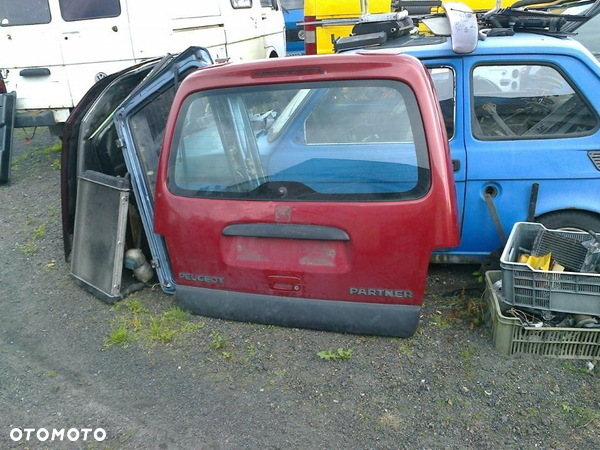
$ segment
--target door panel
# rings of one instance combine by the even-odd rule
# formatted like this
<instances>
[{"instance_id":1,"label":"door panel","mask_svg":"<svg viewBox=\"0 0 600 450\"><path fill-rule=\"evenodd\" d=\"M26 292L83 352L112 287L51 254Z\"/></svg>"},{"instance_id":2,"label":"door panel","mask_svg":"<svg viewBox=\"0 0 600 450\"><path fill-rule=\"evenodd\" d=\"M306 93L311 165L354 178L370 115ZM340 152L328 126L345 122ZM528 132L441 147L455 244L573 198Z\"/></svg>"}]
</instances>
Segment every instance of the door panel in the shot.
<instances>
[{"instance_id":1,"label":"door panel","mask_svg":"<svg viewBox=\"0 0 600 450\"><path fill-rule=\"evenodd\" d=\"M532 184L539 183L537 216L545 212L589 205L597 211L599 207L595 186L598 182L598 172L588 156L588 152L597 149L600 138L598 131L600 103L597 95L590 95L598 90L598 76L577 60L569 57L559 56L550 60L530 55L516 55L498 62L492 66L474 57L466 58L465 72L473 78L469 100L472 106L466 113L466 122L471 124L470 130L465 137L469 159L462 244L457 251L485 256L501 244L483 196L487 188L495 196L494 202L507 235L516 221L526 220ZM568 76L574 73L578 74L575 80Z\"/></svg>"},{"instance_id":2,"label":"door panel","mask_svg":"<svg viewBox=\"0 0 600 450\"><path fill-rule=\"evenodd\" d=\"M127 10L124 4L122 5L119 0L104 0L100 2L96 0L60 0L60 15L63 21L61 28L61 49L65 65L88 63L98 63L112 61L133 60L133 56Z\"/></svg>"}]
</instances>

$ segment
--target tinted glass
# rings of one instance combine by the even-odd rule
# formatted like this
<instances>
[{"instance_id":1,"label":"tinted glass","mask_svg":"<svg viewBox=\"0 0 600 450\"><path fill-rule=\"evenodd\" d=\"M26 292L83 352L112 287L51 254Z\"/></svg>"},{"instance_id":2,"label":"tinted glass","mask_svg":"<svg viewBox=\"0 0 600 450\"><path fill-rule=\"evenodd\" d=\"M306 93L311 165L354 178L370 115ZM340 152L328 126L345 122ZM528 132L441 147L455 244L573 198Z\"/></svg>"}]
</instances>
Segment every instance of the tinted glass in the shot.
<instances>
[{"instance_id":1,"label":"tinted glass","mask_svg":"<svg viewBox=\"0 0 600 450\"><path fill-rule=\"evenodd\" d=\"M93 19L115 17L119 16L121 12L121 9L119 0L59 0L60 7L62 18L66 21L72 21Z\"/></svg>"},{"instance_id":2,"label":"tinted glass","mask_svg":"<svg viewBox=\"0 0 600 450\"><path fill-rule=\"evenodd\" d=\"M0 22L1 26L29 25L50 23L51 19L48 0L0 0Z\"/></svg>"},{"instance_id":3,"label":"tinted glass","mask_svg":"<svg viewBox=\"0 0 600 450\"><path fill-rule=\"evenodd\" d=\"M413 92L403 83L382 81L338 82L222 90L196 94L187 99L179 116L169 161L169 188L174 193L187 196L265 200L276 199L316 201L330 200L349 201L418 198L428 191L430 181L427 150L419 110Z\"/></svg>"},{"instance_id":4,"label":"tinted glass","mask_svg":"<svg viewBox=\"0 0 600 450\"><path fill-rule=\"evenodd\" d=\"M473 136L484 139L492 139L561 138L576 135L591 134L597 127L598 119L581 95L575 91L559 71L552 67L540 65L515 65L497 66L488 65L475 67L472 76L473 105L474 109Z\"/></svg>"}]
</instances>

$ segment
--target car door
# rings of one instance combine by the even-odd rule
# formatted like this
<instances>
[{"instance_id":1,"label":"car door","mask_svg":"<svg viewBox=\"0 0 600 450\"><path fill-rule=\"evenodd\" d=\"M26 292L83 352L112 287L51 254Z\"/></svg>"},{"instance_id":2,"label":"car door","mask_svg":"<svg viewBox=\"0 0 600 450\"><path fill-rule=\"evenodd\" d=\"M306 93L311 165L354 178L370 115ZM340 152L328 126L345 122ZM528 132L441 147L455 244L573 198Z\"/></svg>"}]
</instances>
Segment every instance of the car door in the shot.
<instances>
[{"instance_id":1,"label":"car door","mask_svg":"<svg viewBox=\"0 0 600 450\"><path fill-rule=\"evenodd\" d=\"M127 4L125 0L58 0L60 17L61 25L60 45L74 103L78 101L92 84L99 79L133 64L134 58L128 19Z\"/></svg>"},{"instance_id":2,"label":"car door","mask_svg":"<svg viewBox=\"0 0 600 450\"><path fill-rule=\"evenodd\" d=\"M156 185L154 229L165 241L180 304L200 314L231 319L341 331L407 336L416 331L431 250L458 244L458 221L454 183L441 114L429 79L421 62L407 55L334 55L222 66L200 70L183 82L174 99L161 154Z\"/></svg>"},{"instance_id":3,"label":"car door","mask_svg":"<svg viewBox=\"0 0 600 450\"><path fill-rule=\"evenodd\" d=\"M17 91L17 109L63 108L73 106L69 89L69 85L63 63L60 38L60 20L55 17L54 3L47 0L25 0L17 2L0 0L0 39L2 40L0 56L0 65L8 92Z\"/></svg>"},{"instance_id":4,"label":"car door","mask_svg":"<svg viewBox=\"0 0 600 450\"><path fill-rule=\"evenodd\" d=\"M564 55L515 55L496 59L472 57L465 58L465 72L469 78L469 108L466 112L467 131L465 138L468 157L465 208L461 247L456 251L484 256L500 246L501 241L484 198L486 193L492 197L504 230L507 235L516 221L527 220L533 184L540 185L535 215L543 218L545 213L569 210L598 211L598 170L590 156L598 150L600 102L596 93L599 86L598 74L579 59Z\"/></svg>"},{"instance_id":5,"label":"car door","mask_svg":"<svg viewBox=\"0 0 600 450\"><path fill-rule=\"evenodd\" d=\"M465 187L467 168L467 156L464 138L464 109L466 104L464 100L465 96L464 90L462 60L461 58L450 58L446 59L423 60L428 69L433 81L441 108L447 133L453 166L454 176L456 187L460 225L462 230L464 206ZM444 261L446 252L441 251L434 254L434 259L438 261Z\"/></svg>"},{"instance_id":6,"label":"car door","mask_svg":"<svg viewBox=\"0 0 600 450\"><path fill-rule=\"evenodd\" d=\"M278 0L260 0L260 27L262 30L262 37L264 44L264 57L272 57L276 56L281 57L285 56L285 33L284 35L285 24L284 15Z\"/></svg>"}]
</instances>

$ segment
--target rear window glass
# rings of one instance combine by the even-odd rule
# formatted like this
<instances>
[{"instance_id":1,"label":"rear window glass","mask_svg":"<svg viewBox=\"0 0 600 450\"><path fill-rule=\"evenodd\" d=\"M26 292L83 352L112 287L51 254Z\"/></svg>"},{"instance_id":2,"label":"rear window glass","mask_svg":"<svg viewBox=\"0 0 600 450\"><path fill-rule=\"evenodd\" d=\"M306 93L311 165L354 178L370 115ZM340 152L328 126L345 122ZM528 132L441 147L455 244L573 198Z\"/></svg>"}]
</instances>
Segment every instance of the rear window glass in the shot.
<instances>
[{"instance_id":1,"label":"rear window glass","mask_svg":"<svg viewBox=\"0 0 600 450\"><path fill-rule=\"evenodd\" d=\"M230 89L197 93L186 99L180 113L170 154L168 181L170 190L176 194L195 197L267 200L276 199L313 201L317 200L350 201L418 198L428 191L430 183L428 157L421 118L414 94L408 86L398 82L369 80L358 82L333 82Z\"/></svg>"},{"instance_id":2,"label":"rear window glass","mask_svg":"<svg viewBox=\"0 0 600 450\"><path fill-rule=\"evenodd\" d=\"M592 134L598 126L598 118L585 99L571 85L558 70L551 66L522 64L523 65L488 65L475 67L472 74L473 107L474 111L473 124L473 136L485 140L507 139L560 138Z\"/></svg>"},{"instance_id":3,"label":"rear window glass","mask_svg":"<svg viewBox=\"0 0 600 450\"><path fill-rule=\"evenodd\" d=\"M94 19L116 17L121 14L121 9L119 0L59 0L60 7L62 18L66 21L73 21Z\"/></svg>"},{"instance_id":4,"label":"rear window glass","mask_svg":"<svg viewBox=\"0 0 600 450\"><path fill-rule=\"evenodd\" d=\"M43 24L49 23L51 19L48 0L0 0L0 26L7 26Z\"/></svg>"}]
</instances>

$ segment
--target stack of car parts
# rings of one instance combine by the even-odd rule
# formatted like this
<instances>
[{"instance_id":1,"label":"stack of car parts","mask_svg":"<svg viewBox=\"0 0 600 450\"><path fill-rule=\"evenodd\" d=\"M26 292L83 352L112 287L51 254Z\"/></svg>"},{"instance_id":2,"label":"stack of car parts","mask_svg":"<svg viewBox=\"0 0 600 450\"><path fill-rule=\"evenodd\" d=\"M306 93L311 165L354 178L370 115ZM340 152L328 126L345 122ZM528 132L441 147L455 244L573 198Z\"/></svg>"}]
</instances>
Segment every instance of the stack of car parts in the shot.
<instances>
[{"instance_id":1,"label":"stack of car parts","mask_svg":"<svg viewBox=\"0 0 600 450\"><path fill-rule=\"evenodd\" d=\"M503 310L511 309L514 315L520 318L529 325L537 323L548 325L594 327L600 326L600 276L597 269L600 256L600 240L596 234L584 232L549 230L539 223L522 222L515 224L501 258L502 278L502 286L501 299L504 304Z\"/></svg>"}]
</instances>

